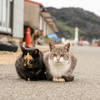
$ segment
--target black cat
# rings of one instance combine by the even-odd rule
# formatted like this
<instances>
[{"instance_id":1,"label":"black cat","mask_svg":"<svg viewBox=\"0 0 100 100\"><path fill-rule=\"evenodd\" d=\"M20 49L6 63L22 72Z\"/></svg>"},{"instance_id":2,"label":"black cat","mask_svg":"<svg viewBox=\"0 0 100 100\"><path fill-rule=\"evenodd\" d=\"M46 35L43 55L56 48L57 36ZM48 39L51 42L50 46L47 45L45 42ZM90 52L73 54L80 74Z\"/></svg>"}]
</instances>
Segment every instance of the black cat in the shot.
<instances>
[{"instance_id":1,"label":"black cat","mask_svg":"<svg viewBox=\"0 0 100 100\"><path fill-rule=\"evenodd\" d=\"M45 71L45 67L43 61L43 56L42 52L37 49L34 48L30 48L26 49L23 47L21 47L22 53L17 59L15 64L16 70L20 78L27 80L39 80L46 79L46 77L44 73Z\"/></svg>"}]
</instances>

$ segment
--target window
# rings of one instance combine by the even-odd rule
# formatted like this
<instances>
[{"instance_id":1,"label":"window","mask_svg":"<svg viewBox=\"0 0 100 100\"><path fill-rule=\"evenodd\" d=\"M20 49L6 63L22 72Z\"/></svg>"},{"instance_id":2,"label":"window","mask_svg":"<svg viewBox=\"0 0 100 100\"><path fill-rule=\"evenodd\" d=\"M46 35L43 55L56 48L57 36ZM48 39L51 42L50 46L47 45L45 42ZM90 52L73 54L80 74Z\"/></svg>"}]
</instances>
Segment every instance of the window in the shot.
<instances>
[{"instance_id":1,"label":"window","mask_svg":"<svg viewBox=\"0 0 100 100\"><path fill-rule=\"evenodd\" d=\"M9 7L9 28L12 28L12 1L10 0Z\"/></svg>"},{"instance_id":2,"label":"window","mask_svg":"<svg viewBox=\"0 0 100 100\"><path fill-rule=\"evenodd\" d=\"M0 30L3 31L10 32L11 34L12 22L12 0L0 0Z\"/></svg>"},{"instance_id":3,"label":"window","mask_svg":"<svg viewBox=\"0 0 100 100\"><path fill-rule=\"evenodd\" d=\"M5 0L3 0L3 18L2 19L4 28L5 27L7 27L7 1Z\"/></svg>"},{"instance_id":4,"label":"window","mask_svg":"<svg viewBox=\"0 0 100 100\"><path fill-rule=\"evenodd\" d=\"M2 15L1 17L2 9L2 0L0 0L0 27L2 23Z\"/></svg>"}]
</instances>

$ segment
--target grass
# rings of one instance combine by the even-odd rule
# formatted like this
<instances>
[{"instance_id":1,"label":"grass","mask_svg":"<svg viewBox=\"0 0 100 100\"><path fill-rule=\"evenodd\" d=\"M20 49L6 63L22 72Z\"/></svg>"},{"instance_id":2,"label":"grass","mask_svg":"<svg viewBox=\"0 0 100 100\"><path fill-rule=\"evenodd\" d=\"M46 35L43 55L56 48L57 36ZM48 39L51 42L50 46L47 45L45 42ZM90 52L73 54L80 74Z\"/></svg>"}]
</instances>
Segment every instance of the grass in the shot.
<instances>
[{"instance_id":1,"label":"grass","mask_svg":"<svg viewBox=\"0 0 100 100\"><path fill-rule=\"evenodd\" d=\"M42 39L51 39L48 37L42 37Z\"/></svg>"},{"instance_id":2,"label":"grass","mask_svg":"<svg viewBox=\"0 0 100 100\"><path fill-rule=\"evenodd\" d=\"M58 24L62 29L70 31L73 35L74 37L75 32L75 28L65 25L65 23L60 21L57 21Z\"/></svg>"}]
</instances>

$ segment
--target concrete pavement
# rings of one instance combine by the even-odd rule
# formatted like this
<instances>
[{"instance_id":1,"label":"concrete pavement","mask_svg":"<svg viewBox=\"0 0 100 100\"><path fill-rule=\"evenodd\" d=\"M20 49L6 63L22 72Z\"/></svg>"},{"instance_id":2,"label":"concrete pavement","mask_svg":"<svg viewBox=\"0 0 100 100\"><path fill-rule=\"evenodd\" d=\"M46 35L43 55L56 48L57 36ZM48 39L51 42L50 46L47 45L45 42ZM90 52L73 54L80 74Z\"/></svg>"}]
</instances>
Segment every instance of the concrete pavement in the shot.
<instances>
[{"instance_id":1,"label":"concrete pavement","mask_svg":"<svg viewBox=\"0 0 100 100\"><path fill-rule=\"evenodd\" d=\"M50 81L26 81L22 80L17 76L15 68L14 62L9 64L9 62L4 64L5 63L0 63L0 100L100 100L100 47L71 47L71 51L75 53L78 59L78 63L76 68L75 71L75 80L72 82L61 83L57 83ZM11 56L13 57L13 59L16 59L16 54L15 54ZM2 57L3 56L5 55L0 55L0 61ZM41 46L40 49L41 50L42 50ZM14 57L15 55L15 58Z\"/></svg>"}]
</instances>

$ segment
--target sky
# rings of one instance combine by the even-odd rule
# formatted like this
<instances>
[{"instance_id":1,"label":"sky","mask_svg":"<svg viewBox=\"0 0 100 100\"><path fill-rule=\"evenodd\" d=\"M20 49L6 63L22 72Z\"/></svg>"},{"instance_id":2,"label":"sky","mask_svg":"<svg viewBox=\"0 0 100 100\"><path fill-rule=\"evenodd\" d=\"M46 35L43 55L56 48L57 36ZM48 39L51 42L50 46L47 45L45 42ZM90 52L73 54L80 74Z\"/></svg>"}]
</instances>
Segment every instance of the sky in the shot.
<instances>
[{"instance_id":1,"label":"sky","mask_svg":"<svg viewBox=\"0 0 100 100\"><path fill-rule=\"evenodd\" d=\"M67 7L67 8L70 7L75 7L76 8L77 7L82 8L87 11L93 12L94 13L100 17L100 0L31 0L36 2L43 3L41 4L45 7L54 7L60 9L58 8Z\"/></svg>"}]
</instances>

